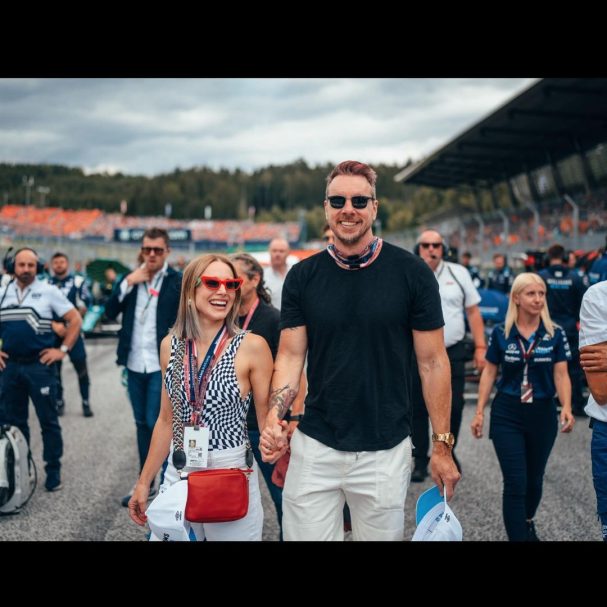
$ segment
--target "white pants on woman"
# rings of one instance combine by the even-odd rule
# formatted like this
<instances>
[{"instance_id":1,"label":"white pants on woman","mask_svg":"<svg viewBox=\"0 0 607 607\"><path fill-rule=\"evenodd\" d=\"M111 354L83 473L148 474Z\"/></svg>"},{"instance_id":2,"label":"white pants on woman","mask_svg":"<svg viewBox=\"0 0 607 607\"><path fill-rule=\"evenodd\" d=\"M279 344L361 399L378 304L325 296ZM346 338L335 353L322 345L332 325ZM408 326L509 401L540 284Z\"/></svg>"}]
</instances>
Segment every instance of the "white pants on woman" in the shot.
<instances>
[{"instance_id":1,"label":"white pants on woman","mask_svg":"<svg viewBox=\"0 0 607 607\"><path fill-rule=\"evenodd\" d=\"M261 541L264 516L261 501L257 463L253 462L253 471L249 478L249 508L246 516L241 519L235 521L219 523L191 523L192 531L197 542L205 539L209 541ZM244 444L239 447L209 452L207 465L209 469L238 467L244 468L246 447ZM163 486L169 486L179 480L179 474L172 462L173 444L168 457L169 462L165 473ZM193 472L202 469L198 468L185 467L182 472ZM152 533L149 541L160 541L160 539Z\"/></svg>"}]
</instances>

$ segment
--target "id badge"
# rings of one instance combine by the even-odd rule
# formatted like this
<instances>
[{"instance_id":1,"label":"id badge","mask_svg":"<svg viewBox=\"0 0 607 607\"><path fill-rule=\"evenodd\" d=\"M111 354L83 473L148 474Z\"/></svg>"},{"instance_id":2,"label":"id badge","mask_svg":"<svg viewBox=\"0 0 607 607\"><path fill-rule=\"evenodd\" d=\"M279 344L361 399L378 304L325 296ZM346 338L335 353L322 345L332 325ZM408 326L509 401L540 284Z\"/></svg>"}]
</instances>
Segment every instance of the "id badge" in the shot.
<instances>
[{"instance_id":1,"label":"id badge","mask_svg":"<svg viewBox=\"0 0 607 607\"><path fill-rule=\"evenodd\" d=\"M202 427L189 425L184 427L184 449L186 456L186 466L191 467L204 468L207 467L209 435L209 429L206 427Z\"/></svg>"},{"instance_id":2,"label":"id badge","mask_svg":"<svg viewBox=\"0 0 607 607\"><path fill-rule=\"evenodd\" d=\"M532 384L528 382L521 382L521 403L533 403L533 391Z\"/></svg>"}]
</instances>

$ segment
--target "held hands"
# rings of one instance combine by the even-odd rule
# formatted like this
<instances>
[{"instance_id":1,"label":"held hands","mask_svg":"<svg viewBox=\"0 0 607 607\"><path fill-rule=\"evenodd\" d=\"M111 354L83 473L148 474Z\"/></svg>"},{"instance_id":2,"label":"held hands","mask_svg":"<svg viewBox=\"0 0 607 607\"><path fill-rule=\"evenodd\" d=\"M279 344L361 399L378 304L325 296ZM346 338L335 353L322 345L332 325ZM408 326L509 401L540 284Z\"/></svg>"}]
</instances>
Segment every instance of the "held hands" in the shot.
<instances>
[{"instance_id":1,"label":"held hands","mask_svg":"<svg viewBox=\"0 0 607 607\"><path fill-rule=\"evenodd\" d=\"M6 361L9 357L9 355L5 352L0 350L0 371L4 370L6 366Z\"/></svg>"},{"instance_id":2,"label":"held hands","mask_svg":"<svg viewBox=\"0 0 607 607\"><path fill-rule=\"evenodd\" d=\"M287 452L288 445L288 434L289 428L286 420L281 420L276 423L271 425L266 425L260 436L260 450L262 457L262 461L269 463L274 463Z\"/></svg>"},{"instance_id":3,"label":"held hands","mask_svg":"<svg viewBox=\"0 0 607 607\"><path fill-rule=\"evenodd\" d=\"M147 516L145 514L149 492L149 483L144 483L138 482L132 495L128 503L128 510L130 518L138 525L143 526L147 520Z\"/></svg>"}]
</instances>

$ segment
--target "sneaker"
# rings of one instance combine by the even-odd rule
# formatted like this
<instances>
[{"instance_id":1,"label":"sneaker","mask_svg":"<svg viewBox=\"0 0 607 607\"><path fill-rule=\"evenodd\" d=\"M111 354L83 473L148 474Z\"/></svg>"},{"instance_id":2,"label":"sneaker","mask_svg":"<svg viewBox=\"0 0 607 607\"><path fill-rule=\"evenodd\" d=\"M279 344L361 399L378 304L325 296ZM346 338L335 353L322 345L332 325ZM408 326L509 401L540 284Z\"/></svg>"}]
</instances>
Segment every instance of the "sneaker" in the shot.
<instances>
[{"instance_id":1,"label":"sneaker","mask_svg":"<svg viewBox=\"0 0 607 607\"><path fill-rule=\"evenodd\" d=\"M60 490L62 487L59 470L48 470L45 485L45 489L49 492L54 492Z\"/></svg>"},{"instance_id":2,"label":"sneaker","mask_svg":"<svg viewBox=\"0 0 607 607\"><path fill-rule=\"evenodd\" d=\"M95 414L92 411L88 402L83 402L82 406L83 410L83 413L84 417L91 417Z\"/></svg>"},{"instance_id":3,"label":"sneaker","mask_svg":"<svg viewBox=\"0 0 607 607\"><path fill-rule=\"evenodd\" d=\"M411 476L411 482L423 482L428 475L427 465L420 462L416 462L414 469Z\"/></svg>"},{"instance_id":4,"label":"sneaker","mask_svg":"<svg viewBox=\"0 0 607 607\"><path fill-rule=\"evenodd\" d=\"M527 541L530 542L540 542L540 540L537 535L536 532L535 527L533 519L532 521L527 521Z\"/></svg>"},{"instance_id":5,"label":"sneaker","mask_svg":"<svg viewBox=\"0 0 607 607\"><path fill-rule=\"evenodd\" d=\"M57 400L57 415L59 416L63 416L64 414L65 408L65 404L63 400Z\"/></svg>"}]
</instances>

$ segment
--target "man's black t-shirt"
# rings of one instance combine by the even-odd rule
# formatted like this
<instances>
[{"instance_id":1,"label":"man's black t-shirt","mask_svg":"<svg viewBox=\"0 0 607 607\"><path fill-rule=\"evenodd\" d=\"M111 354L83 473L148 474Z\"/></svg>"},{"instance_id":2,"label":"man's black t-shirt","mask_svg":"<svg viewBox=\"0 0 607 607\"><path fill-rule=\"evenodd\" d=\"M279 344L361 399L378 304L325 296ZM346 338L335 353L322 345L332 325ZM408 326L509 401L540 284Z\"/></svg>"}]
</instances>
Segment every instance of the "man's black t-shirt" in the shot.
<instances>
[{"instance_id":1,"label":"man's black t-shirt","mask_svg":"<svg viewBox=\"0 0 607 607\"><path fill-rule=\"evenodd\" d=\"M280 317L280 313L278 309L260 299L257 309L255 311L247 328L251 332L264 338L271 349L273 360L276 356L279 338L279 332L278 328ZM248 410L247 419L248 430L258 430L257 418L255 411L254 400L252 399ZM238 317L237 323L241 328L246 320L246 315Z\"/></svg>"},{"instance_id":2,"label":"man's black t-shirt","mask_svg":"<svg viewBox=\"0 0 607 607\"><path fill-rule=\"evenodd\" d=\"M438 329L444 325L437 281L428 265L419 258L404 250L384 242L378 258L369 266L355 271L340 268L325 250L296 264L287 275L283 289L280 329L306 326L308 342L308 393L305 404L305 416L298 426L301 431L332 448L345 451L372 451L392 448L409 436L411 427L410 364L413 347L412 329L423 331Z\"/></svg>"}]
</instances>

